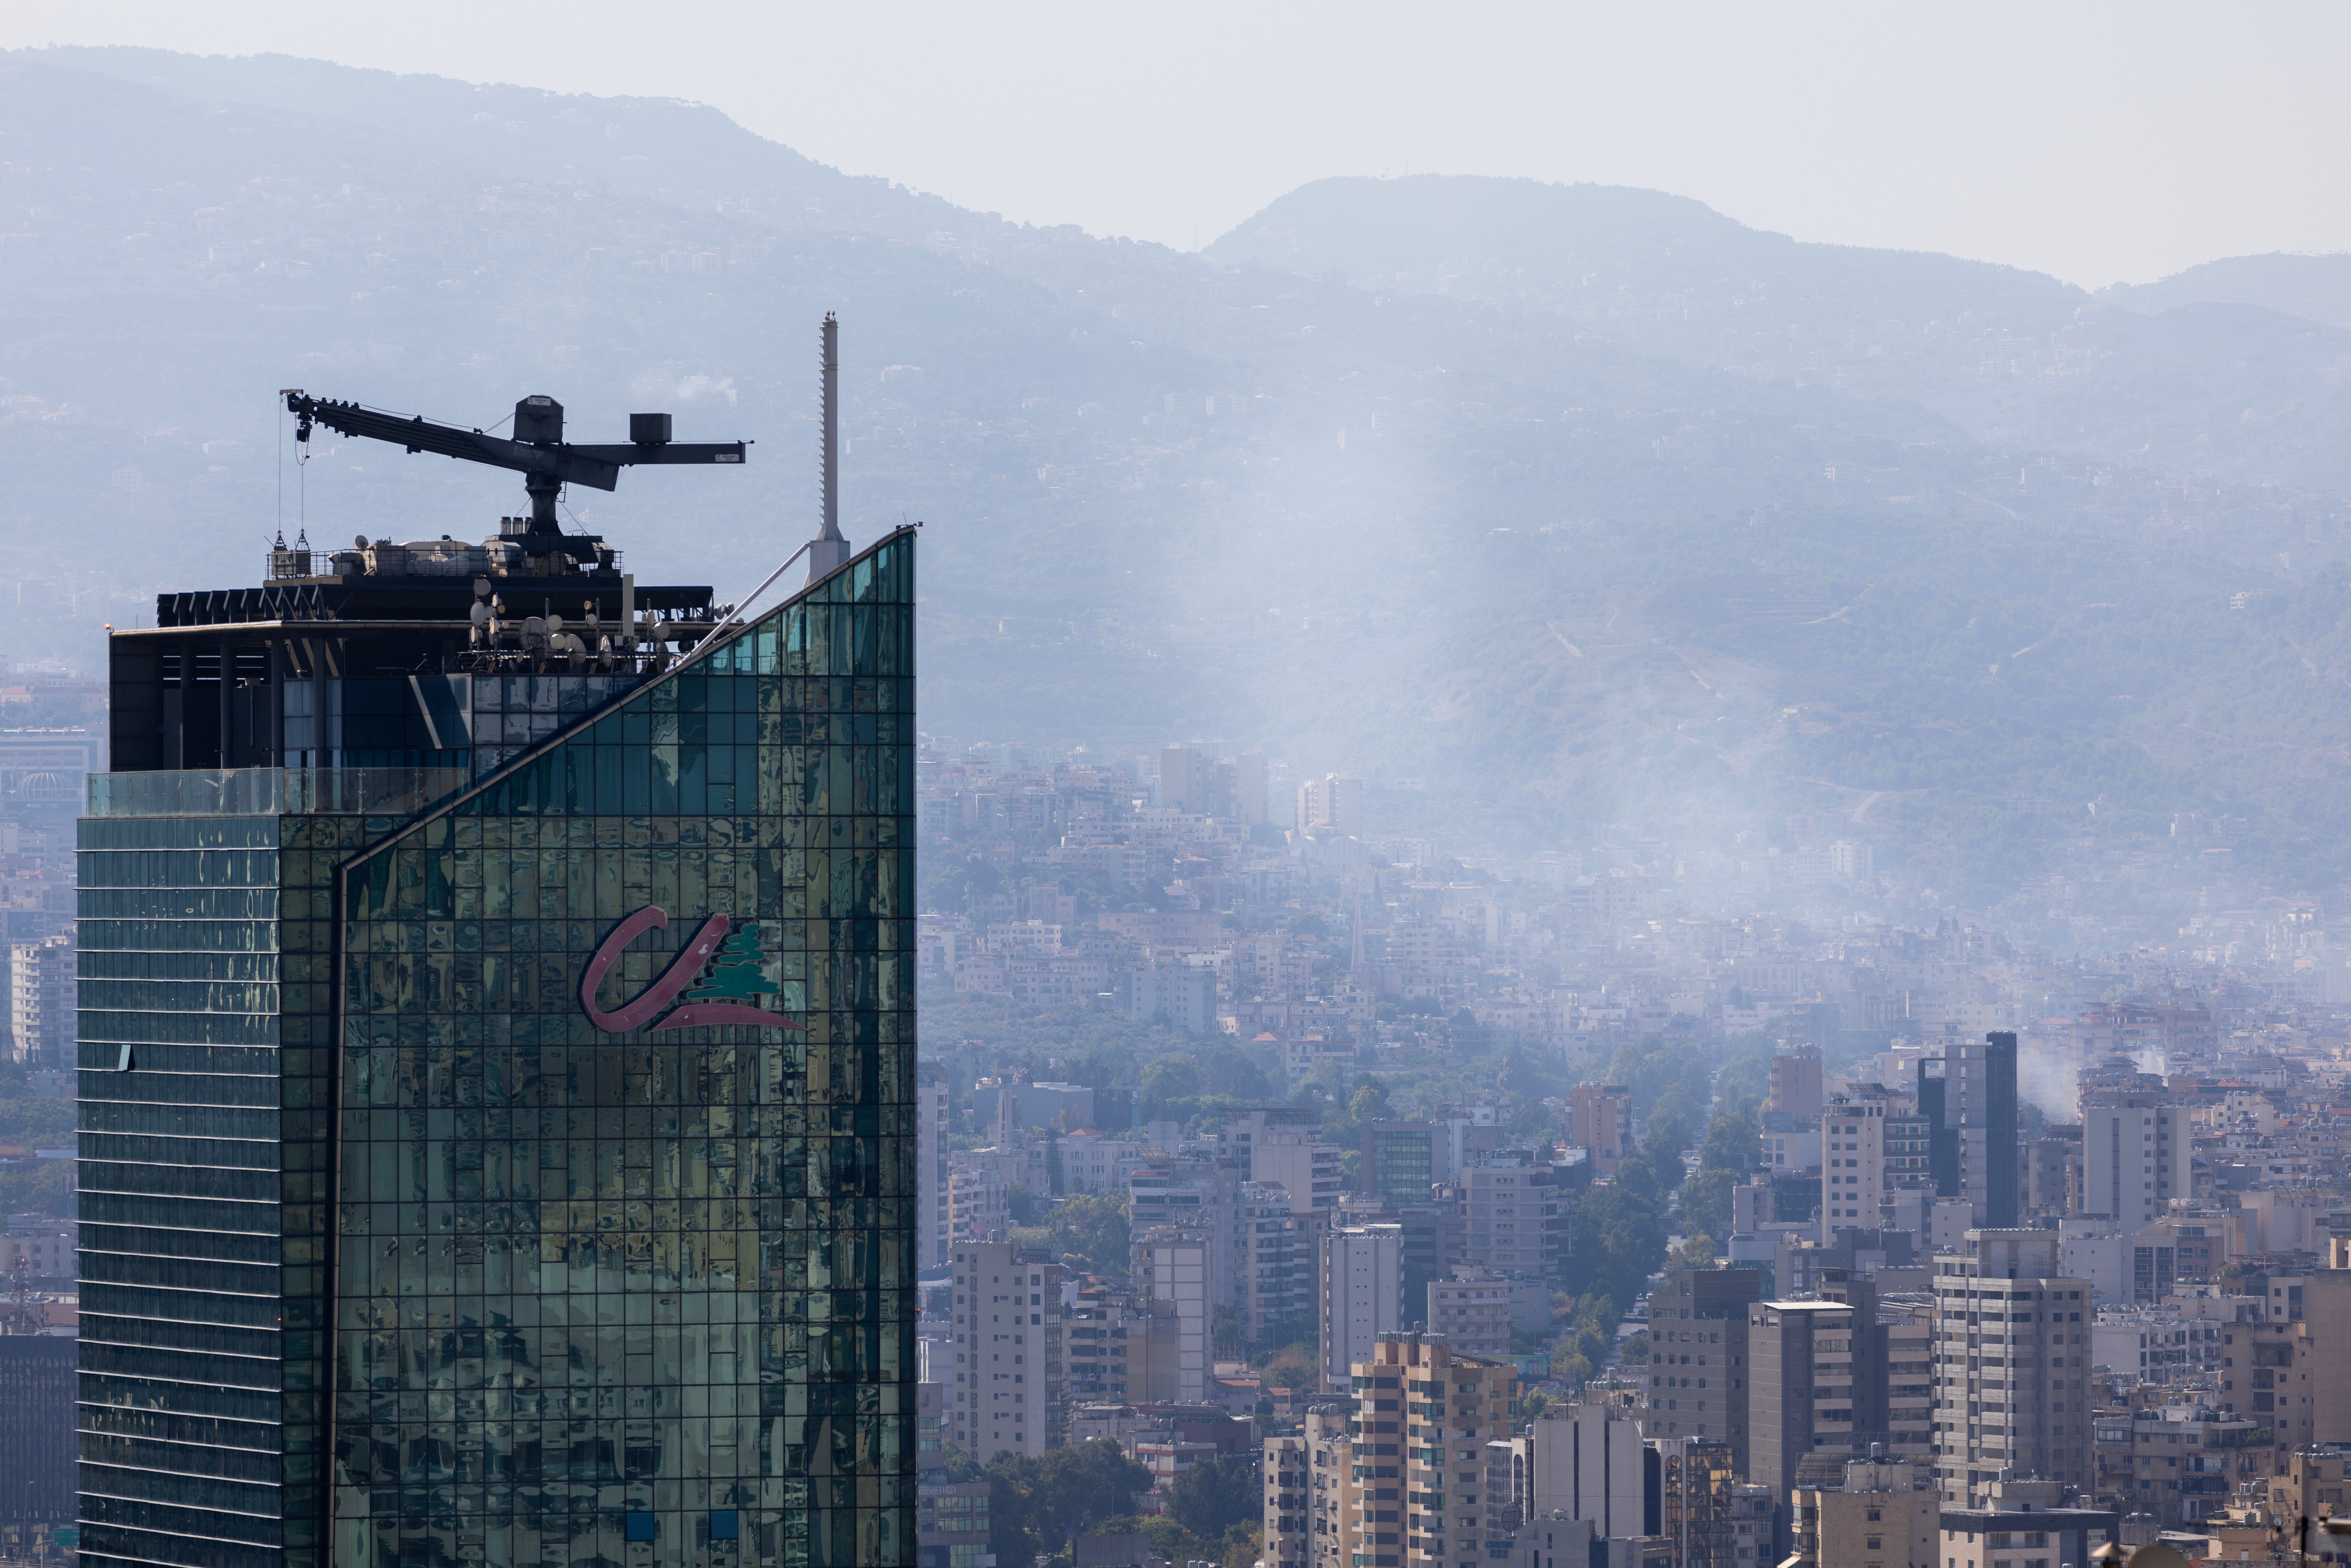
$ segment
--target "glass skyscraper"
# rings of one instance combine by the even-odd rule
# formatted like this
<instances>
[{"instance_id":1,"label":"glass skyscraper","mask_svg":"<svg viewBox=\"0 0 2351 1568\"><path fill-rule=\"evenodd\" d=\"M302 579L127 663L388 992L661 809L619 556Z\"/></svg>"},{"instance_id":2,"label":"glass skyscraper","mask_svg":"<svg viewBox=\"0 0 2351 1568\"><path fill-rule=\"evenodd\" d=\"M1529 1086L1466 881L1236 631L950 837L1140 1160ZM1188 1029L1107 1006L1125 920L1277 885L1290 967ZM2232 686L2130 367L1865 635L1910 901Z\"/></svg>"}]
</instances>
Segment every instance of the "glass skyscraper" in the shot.
<instances>
[{"instance_id":1,"label":"glass skyscraper","mask_svg":"<svg viewBox=\"0 0 2351 1568\"><path fill-rule=\"evenodd\" d=\"M116 773L95 776L80 831L81 1556L106 1568L439 1568L444 1564L901 1565L914 1559L914 534L902 530L692 658L713 616L706 591L637 591L603 559L561 583L595 624L653 628L620 653L520 621L459 575L433 578L384 554L339 576L274 559L270 589L167 597L160 627L114 637Z\"/></svg>"}]
</instances>

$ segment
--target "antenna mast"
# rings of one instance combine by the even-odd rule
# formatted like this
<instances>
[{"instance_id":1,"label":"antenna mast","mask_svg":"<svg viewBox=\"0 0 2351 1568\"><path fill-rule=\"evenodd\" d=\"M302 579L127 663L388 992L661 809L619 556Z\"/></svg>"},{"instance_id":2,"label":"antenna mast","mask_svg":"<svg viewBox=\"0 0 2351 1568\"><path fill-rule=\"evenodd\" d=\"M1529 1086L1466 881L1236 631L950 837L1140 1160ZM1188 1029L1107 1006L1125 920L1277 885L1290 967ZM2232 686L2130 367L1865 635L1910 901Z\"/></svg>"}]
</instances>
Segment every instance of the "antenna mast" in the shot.
<instances>
[{"instance_id":1,"label":"antenna mast","mask_svg":"<svg viewBox=\"0 0 2351 1568\"><path fill-rule=\"evenodd\" d=\"M813 583L836 570L849 559L852 548L840 531L838 520L838 324L833 313L827 312L820 331L820 387L821 418L820 497L820 532L809 547L809 583Z\"/></svg>"}]
</instances>

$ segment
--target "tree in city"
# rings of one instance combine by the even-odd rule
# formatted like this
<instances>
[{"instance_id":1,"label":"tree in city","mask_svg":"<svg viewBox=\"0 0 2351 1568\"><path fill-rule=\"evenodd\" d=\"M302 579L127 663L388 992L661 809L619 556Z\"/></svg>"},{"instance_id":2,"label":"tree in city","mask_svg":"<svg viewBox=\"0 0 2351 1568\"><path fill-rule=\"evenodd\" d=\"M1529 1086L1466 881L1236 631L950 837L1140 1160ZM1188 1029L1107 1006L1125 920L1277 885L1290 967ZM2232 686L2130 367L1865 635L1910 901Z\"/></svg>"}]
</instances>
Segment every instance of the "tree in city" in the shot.
<instances>
[{"instance_id":1,"label":"tree in city","mask_svg":"<svg viewBox=\"0 0 2351 1568\"><path fill-rule=\"evenodd\" d=\"M1170 1495L1169 1512L1190 1534L1221 1539L1230 1525L1248 1523L1261 1513L1257 1478L1249 1461L1238 1456L1220 1456L1199 1462L1176 1479Z\"/></svg>"}]
</instances>

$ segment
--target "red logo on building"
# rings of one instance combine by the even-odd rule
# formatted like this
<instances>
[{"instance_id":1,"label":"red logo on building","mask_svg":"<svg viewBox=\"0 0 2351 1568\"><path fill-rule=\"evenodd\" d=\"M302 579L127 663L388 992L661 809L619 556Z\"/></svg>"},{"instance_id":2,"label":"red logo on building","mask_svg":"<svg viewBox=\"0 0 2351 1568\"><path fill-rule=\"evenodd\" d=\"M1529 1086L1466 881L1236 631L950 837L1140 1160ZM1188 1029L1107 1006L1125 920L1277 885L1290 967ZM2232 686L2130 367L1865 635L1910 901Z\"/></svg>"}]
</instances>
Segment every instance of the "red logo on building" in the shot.
<instances>
[{"instance_id":1,"label":"red logo on building","mask_svg":"<svg viewBox=\"0 0 2351 1568\"><path fill-rule=\"evenodd\" d=\"M622 920L591 956L583 974L580 998L588 1017L598 1029L608 1032L729 1025L800 1030L804 1026L760 1006L761 997L778 994L778 987L763 977L756 929L748 925L737 931L727 915L710 915L669 968L634 999L610 1012L600 1009L596 999L602 980L630 942L645 931L666 927L669 917L664 910L650 905ZM682 998L684 1003L663 1017L664 1009Z\"/></svg>"}]
</instances>

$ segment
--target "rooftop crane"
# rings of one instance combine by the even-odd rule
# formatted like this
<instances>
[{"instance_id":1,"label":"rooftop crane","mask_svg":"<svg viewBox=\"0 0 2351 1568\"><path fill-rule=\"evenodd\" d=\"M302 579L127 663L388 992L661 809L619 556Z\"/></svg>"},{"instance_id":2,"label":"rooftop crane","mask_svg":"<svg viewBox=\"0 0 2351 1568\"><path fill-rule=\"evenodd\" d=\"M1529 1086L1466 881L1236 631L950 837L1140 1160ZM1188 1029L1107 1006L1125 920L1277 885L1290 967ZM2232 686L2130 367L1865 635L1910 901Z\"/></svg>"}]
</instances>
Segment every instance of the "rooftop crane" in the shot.
<instances>
[{"instance_id":1,"label":"rooftop crane","mask_svg":"<svg viewBox=\"0 0 2351 1568\"><path fill-rule=\"evenodd\" d=\"M530 554L563 553L580 559L591 538L562 534L556 517L556 499L563 485L575 483L607 491L615 490L620 468L634 465L737 465L745 462L749 443L681 443L671 440L671 416L666 413L634 413L630 416L630 442L623 444L574 444L563 441L564 410L557 399L542 394L527 395L515 405L511 439L428 421L420 415L407 418L347 402L314 398L298 389L287 392L287 409L298 416L297 442L308 443L315 423L346 434L401 444L410 453L427 452L521 472L531 505L527 531L517 539Z\"/></svg>"}]
</instances>

